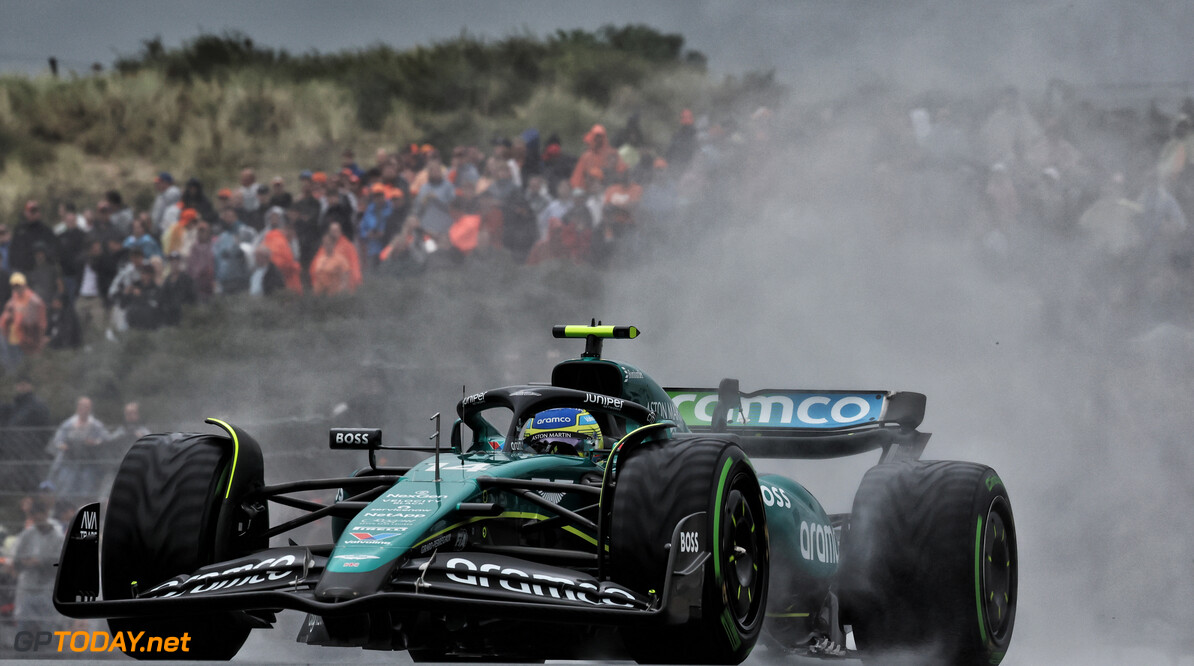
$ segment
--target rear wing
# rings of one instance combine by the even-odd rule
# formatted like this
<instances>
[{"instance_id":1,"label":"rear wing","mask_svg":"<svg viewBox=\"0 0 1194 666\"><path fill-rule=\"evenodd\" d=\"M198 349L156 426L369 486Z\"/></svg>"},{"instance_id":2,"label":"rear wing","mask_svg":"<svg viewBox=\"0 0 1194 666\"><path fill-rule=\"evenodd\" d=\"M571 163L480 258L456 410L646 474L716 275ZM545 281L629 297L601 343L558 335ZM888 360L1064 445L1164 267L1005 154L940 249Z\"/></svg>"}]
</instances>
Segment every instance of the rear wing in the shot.
<instances>
[{"instance_id":1,"label":"rear wing","mask_svg":"<svg viewBox=\"0 0 1194 666\"><path fill-rule=\"evenodd\" d=\"M812 459L842 457L882 448L884 460L919 457L930 435L916 430L923 419L926 401L925 395L911 392L767 389L746 393L740 392L738 380L725 379L718 388L664 388L676 406L678 416L693 432L720 432L736 434L748 455L761 458L803 458Z\"/></svg>"}]
</instances>

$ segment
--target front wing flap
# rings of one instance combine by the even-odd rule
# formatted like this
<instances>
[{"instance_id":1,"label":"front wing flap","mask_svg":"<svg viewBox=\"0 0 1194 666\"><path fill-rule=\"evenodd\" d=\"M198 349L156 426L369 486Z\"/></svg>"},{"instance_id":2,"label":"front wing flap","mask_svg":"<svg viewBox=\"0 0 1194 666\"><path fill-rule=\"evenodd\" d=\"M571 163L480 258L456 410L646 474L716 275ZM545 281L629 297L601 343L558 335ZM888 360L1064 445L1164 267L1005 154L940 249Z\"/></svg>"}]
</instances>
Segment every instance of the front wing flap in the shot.
<instances>
[{"instance_id":1,"label":"front wing flap","mask_svg":"<svg viewBox=\"0 0 1194 666\"><path fill-rule=\"evenodd\" d=\"M430 557L414 560L395 570L392 590L375 591L335 600L316 599L314 590L327 560L302 547L272 548L244 558L210 565L190 574L172 578L128 599L100 599L99 503L83 506L73 520L63 546L54 591L54 605L61 614L77 618L146 617L230 611L291 609L322 616L346 616L378 610L401 611L462 611L495 616L512 613L529 620L596 623L614 625L644 622L681 623L700 608L705 563L709 556L704 513L690 515L675 528L669 554L669 568L662 593L645 596L609 581L599 581L576 571L485 552L432 553Z\"/></svg>"}]
</instances>

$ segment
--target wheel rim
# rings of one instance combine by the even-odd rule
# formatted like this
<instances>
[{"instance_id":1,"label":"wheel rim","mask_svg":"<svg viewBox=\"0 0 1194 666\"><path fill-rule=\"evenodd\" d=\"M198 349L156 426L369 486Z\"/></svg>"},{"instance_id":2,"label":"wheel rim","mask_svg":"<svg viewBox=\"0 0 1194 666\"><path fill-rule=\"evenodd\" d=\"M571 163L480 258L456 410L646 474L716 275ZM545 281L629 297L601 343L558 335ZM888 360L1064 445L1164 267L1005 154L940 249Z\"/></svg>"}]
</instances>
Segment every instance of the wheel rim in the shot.
<instances>
[{"instance_id":1,"label":"wheel rim","mask_svg":"<svg viewBox=\"0 0 1194 666\"><path fill-rule=\"evenodd\" d=\"M1016 565L1015 538L1009 528L1010 524L1003 511L1005 505L997 499L989 509L982 547L982 598L987 622L992 638L1002 640L1009 630L1015 602L1015 571Z\"/></svg>"},{"instance_id":2,"label":"wheel rim","mask_svg":"<svg viewBox=\"0 0 1194 666\"><path fill-rule=\"evenodd\" d=\"M759 603L762 598L764 579L762 568L766 566L766 557L763 542L765 528L760 522L757 508L752 506L742 491L735 487L728 495L725 507L724 521L727 526L723 550L725 561L727 601L737 623L743 627L749 626L757 616Z\"/></svg>"}]
</instances>

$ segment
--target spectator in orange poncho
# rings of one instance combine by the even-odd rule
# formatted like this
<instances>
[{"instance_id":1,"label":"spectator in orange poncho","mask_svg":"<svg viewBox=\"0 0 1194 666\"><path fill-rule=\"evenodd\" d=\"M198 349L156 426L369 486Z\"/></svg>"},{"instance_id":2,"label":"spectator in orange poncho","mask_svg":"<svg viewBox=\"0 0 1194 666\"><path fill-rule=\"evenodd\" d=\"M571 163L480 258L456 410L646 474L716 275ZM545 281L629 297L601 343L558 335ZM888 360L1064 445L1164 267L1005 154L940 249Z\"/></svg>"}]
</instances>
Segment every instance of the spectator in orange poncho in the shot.
<instances>
[{"instance_id":1,"label":"spectator in orange poncho","mask_svg":"<svg viewBox=\"0 0 1194 666\"><path fill-rule=\"evenodd\" d=\"M449 205L449 211L453 220L448 232L449 241L452 247L461 254L466 256L476 249L481 240L481 232L482 220L480 214L470 213L466 210L466 203L459 198L454 198Z\"/></svg>"},{"instance_id":2,"label":"spectator in orange poncho","mask_svg":"<svg viewBox=\"0 0 1194 666\"><path fill-rule=\"evenodd\" d=\"M301 267L295 257L291 243L293 236L293 229L283 210L279 207L274 207L267 214L267 226L268 230L263 237L261 243L270 249L270 260L282 274L287 290L301 294L303 290L301 278Z\"/></svg>"},{"instance_id":3,"label":"spectator in orange poncho","mask_svg":"<svg viewBox=\"0 0 1194 666\"><path fill-rule=\"evenodd\" d=\"M328 231L336 240L336 251L344 256L350 266L350 286L354 290L362 283L362 274L358 251L355 245L349 238L345 236L339 223L333 223L329 225Z\"/></svg>"},{"instance_id":4,"label":"spectator in orange poncho","mask_svg":"<svg viewBox=\"0 0 1194 666\"><path fill-rule=\"evenodd\" d=\"M4 336L4 340L10 348L16 348L27 354L36 354L43 348L46 342L47 317L44 302L27 285L25 276L19 272L14 272L10 279L12 294L0 315L0 331Z\"/></svg>"},{"instance_id":5,"label":"spectator in orange poncho","mask_svg":"<svg viewBox=\"0 0 1194 666\"><path fill-rule=\"evenodd\" d=\"M166 256L177 251L185 258L189 255L190 247L194 240L194 223L198 218L198 210L191 208L183 208L180 213L178 219L163 235L162 251Z\"/></svg>"},{"instance_id":6,"label":"spectator in orange poncho","mask_svg":"<svg viewBox=\"0 0 1194 666\"><path fill-rule=\"evenodd\" d=\"M315 265L321 256L326 254L327 239L332 238L332 252L343 258L349 272L348 283L348 291L355 291L362 281L362 276L358 253L355 246L344 236L339 223L331 223L324 239L313 261L310 274L313 286L315 282Z\"/></svg>"},{"instance_id":7,"label":"spectator in orange poncho","mask_svg":"<svg viewBox=\"0 0 1194 666\"><path fill-rule=\"evenodd\" d=\"M584 187L585 183L585 175L594 168L609 171L621 172L626 170L626 165L613 147L608 144L605 127L597 123L584 138L589 147L579 158L573 171L570 181L574 189Z\"/></svg>"},{"instance_id":8,"label":"spectator in orange poncho","mask_svg":"<svg viewBox=\"0 0 1194 666\"><path fill-rule=\"evenodd\" d=\"M337 241L329 231L322 239L321 245L312 262L310 271L313 293L318 294L324 294L331 295L351 292L353 288L351 284L351 269L348 261L342 253L337 251Z\"/></svg>"}]
</instances>

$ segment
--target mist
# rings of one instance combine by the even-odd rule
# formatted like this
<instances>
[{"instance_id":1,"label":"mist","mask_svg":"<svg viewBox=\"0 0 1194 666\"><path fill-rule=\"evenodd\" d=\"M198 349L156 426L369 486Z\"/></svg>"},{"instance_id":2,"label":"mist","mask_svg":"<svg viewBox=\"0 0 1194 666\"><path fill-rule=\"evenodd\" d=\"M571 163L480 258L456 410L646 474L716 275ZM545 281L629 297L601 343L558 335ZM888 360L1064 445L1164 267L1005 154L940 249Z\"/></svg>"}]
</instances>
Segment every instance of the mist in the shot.
<instances>
[{"instance_id":1,"label":"mist","mask_svg":"<svg viewBox=\"0 0 1194 666\"><path fill-rule=\"evenodd\" d=\"M485 280L492 270L483 264L465 267L452 296L430 292L431 303L410 302L415 351L389 345L385 330L364 334L378 346L374 361L394 364L403 436L424 439L434 410L450 413L462 390L549 379L553 362L580 354L579 342L551 340L550 324L585 322L591 317L644 329L639 340L607 342L605 355L638 365L665 385L715 386L722 377L740 378L743 390L778 388L913 390L929 396L923 431L934 433L924 458L970 460L994 466L1009 489L1019 533L1019 604L1015 634L1005 664L1066 663L1190 663L1193 646L1184 639L1194 587L1181 572L1189 566L1194 519L1179 507L1189 506L1191 458L1183 436L1194 423L1184 399L1190 387L1194 333L1164 317L1146 318L1137 310L1103 312L1102 317L1132 317L1121 326L1100 325L1066 305L1092 296L1082 280L1065 277L1083 265L1082 246L1073 240L1038 238L1009 255L990 255L967 226L984 206L981 191L940 202L937 215L898 220L911 195L877 197L867 152L856 148L873 136L873 113L848 111L826 135L807 138L801 113L776 119L772 137L806 135L800 142L770 141L767 156L751 153L750 167L715 188L729 194L713 216L695 212L609 269L515 269L506 282ZM831 512L848 512L858 481L875 457L820 462L763 461L760 471L785 473L810 488ZM287 474L327 474L325 457L315 464L285 467Z\"/></svg>"},{"instance_id":2,"label":"mist","mask_svg":"<svg viewBox=\"0 0 1194 666\"><path fill-rule=\"evenodd\" d=\"M345 473L364 463L362 457L306 453L321 444L332 407L355 392L367 371L384 377L387 441L427 440L432 412L450 415L463 390L549 379L553 362L580 354L577 342L551 340L550 325L600 320L642 328L639 340L607 342L605 355L638 365L666 386L715 386L722 377L740 378L743 390L778 388L911 390L929 396L923 431L934 433L924 458L970 460L994 466L1008 487L1019 533L1019 603L1015 633L1005 664L1194 663L1194 646L1186 630L1194 616L1194 586L1186 572L1194 563L1190 433L1194 418L1185 398L1194 384L1194 331L1180 312L1105 302L1085 271L1096 259L1078 239L1033 233L1001 252L983 244L986 167L924 168L893 187L874 154L885 130L910 137L909 113L932 91L959 111L985 117L1000 86L1017 83L1028 106L1039 109L1050 77L1076 82L1078 97L1102 108L1144 109L1154 96L1170 114L1189 87L1191 7L1181 3L1010 3L1000 8L921 2L898 6L852 3L757 8L771 17L768 35L828 25L821 39L794 43L791 57L762 56L744 35L729 31L730 62L765 58L792 87L791 100L763 125L749 122L750 108L735 111L743 141L701 175L702 197L607 268L511 267L497 257L418 279L385 304L405 308L401 331L372 324L367 312L354 314L350 335L299 364L286 352L247 366L239 379L273 387L290 409L233 406L212 395L195 396L198 407L231 410L237 422L260 425L269 482ZM814 463L766 461L759 469L786 473L810 488L831 512L847 512L859 479L874 458ZM289 618L275 630L254 632L242 656L252 660L379 660L376 654L295 646ZM1079 146L1104 172L1125 171L1135 197L1155 147L1140 139L1132 152L1113 151L1106 130ZM716 27L729 22L730 5L705 6L695 14Z\"/></svg>"}]
</instances>

